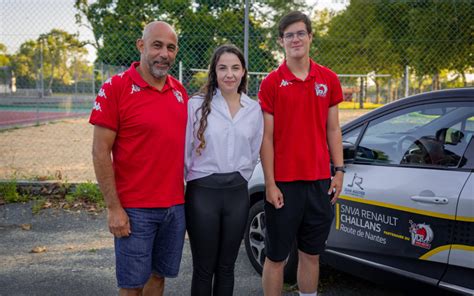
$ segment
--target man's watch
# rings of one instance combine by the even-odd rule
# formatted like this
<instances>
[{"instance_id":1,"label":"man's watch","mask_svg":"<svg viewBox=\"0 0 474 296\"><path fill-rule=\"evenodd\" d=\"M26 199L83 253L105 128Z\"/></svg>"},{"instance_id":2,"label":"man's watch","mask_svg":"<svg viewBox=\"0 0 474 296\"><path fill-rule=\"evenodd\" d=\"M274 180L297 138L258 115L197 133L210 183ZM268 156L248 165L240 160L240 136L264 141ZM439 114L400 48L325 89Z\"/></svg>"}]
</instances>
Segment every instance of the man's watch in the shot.
<instances>
[{"instance_id":1,"label":"man's watch","mask_svg":"<svg viewBox=\"0 0 474 296\"><path fill-rule=\"evenodd\" d=\"M341 171L339 172L345 173L346 171L344 166L336 166L335 168L334 166L334 171L336 172Z\"/></svg>"}]
</instances>

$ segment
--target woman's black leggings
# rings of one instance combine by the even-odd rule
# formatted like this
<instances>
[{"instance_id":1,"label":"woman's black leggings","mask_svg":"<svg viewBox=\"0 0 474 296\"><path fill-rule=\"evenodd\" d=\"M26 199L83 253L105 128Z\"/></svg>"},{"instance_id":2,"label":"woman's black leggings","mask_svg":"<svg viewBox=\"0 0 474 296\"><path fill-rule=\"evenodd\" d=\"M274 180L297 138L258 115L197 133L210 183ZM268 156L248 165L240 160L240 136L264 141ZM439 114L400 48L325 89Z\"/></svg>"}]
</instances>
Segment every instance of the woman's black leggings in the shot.
<instances>
[{"instance_id":1,"label":"woman's black leggings","mask_svg":"<svg viewBox=\"0 0 474 296\"><path fill-rule=\"evenodd\" d=\"M187 230L190 241L193 260L193 272L191 292L192 296L200 295L209 296L233 295L235 263L243 236L248 215L249 203L247 181L237 172L233 173L215 174L188 182L186 192L186 201L185 205Z\"/></svg>"}]
</instances>

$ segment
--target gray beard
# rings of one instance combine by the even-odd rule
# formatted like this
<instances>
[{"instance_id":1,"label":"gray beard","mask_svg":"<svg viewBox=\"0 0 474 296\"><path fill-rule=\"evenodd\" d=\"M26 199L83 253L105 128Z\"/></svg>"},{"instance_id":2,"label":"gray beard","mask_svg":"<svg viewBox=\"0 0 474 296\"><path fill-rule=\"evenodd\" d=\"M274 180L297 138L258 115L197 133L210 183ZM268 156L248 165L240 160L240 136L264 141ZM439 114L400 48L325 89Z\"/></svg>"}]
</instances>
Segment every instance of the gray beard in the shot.
<instances>
[{"instance_id":1,"label":"gray beard","mask_svg":"<svg viewBox=\"0 0 474 296\"><path fill-rule=\"evenodd\" d=\"M154 77L159 79L165 77L168 73L168 71L166 70L158 70L154 68L149 68L151 69L150 74Z\"/></svg>"},{"instance_id":2,"label":"gray beard","mask_svg":"<svg viewBox=\"0 0 474 296\"><path fill-rule=\"evenodd\" d=\"M149 64L150 74L155 78L160 79L164 77L168 74L168 70L160 70L155 68L153 62L152 62L150 63Z\"/></svg>"}]
</instances>

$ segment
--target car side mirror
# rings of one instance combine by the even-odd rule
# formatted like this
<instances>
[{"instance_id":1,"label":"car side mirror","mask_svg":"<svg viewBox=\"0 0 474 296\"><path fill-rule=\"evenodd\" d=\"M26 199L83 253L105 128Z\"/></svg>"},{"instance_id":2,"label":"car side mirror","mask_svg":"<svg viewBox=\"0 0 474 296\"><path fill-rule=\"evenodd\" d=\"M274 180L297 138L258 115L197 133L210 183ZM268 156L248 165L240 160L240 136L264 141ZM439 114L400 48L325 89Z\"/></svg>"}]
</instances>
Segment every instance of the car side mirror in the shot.
<instances>
[{"instance_id":1,"label":"car side mirror","mask_svg":"<svg viewBox=\"0 0 474 296\"><path fill-rule=\"evenodd\" d=\"M352 163L354 162L355 154L355 145L352 143L343 141L343 155L344 163L347 164Z\"/></svg>"}]
</instances>

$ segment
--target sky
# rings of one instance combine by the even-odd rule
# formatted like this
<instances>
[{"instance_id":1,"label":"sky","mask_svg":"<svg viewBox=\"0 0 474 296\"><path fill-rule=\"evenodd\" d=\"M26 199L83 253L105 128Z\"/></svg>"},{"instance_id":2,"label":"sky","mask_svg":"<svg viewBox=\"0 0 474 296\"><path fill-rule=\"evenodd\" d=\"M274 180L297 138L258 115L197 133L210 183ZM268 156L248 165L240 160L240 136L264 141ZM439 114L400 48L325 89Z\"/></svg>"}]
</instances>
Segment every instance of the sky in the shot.
<instances>
[{"instance_id":1,"label":"sky","mask_svg":"<svg viewBox=\"0 0 474 296\"><path fill-rule=\"evenodd\" d=\"M78 26L75 22L75 15L74 0L0 0L0 42L7 46L7 52L11 54L18 50L19 46L28 39L35 39L41 34L49 32L52 28L60 28L72 34L79 33L79 39L83 41L92 40L93 36L90 30L84 27ZM308 4L317 8L330 8L338 10L342 9L348 4L349 0L307 0ZM95 54L92 46L88 46L91 60Z\"/></svg>"},{"instance_id":2,"label":"sky","mask_svg":"<svg viewBox=\"0 0 474 296\"><path fill-rule=\"evenodd\" d=\"M91 40L93 36L90 30L78 26L75 22L75 17L74 0L0 0L0 43L6 44L8 53L12 53L16 51L23 42L30 39L35 39L41 34L49 32L54 28L60 28L72 34L79 33L81 40Z\"/></svg>"}]
</instances>

